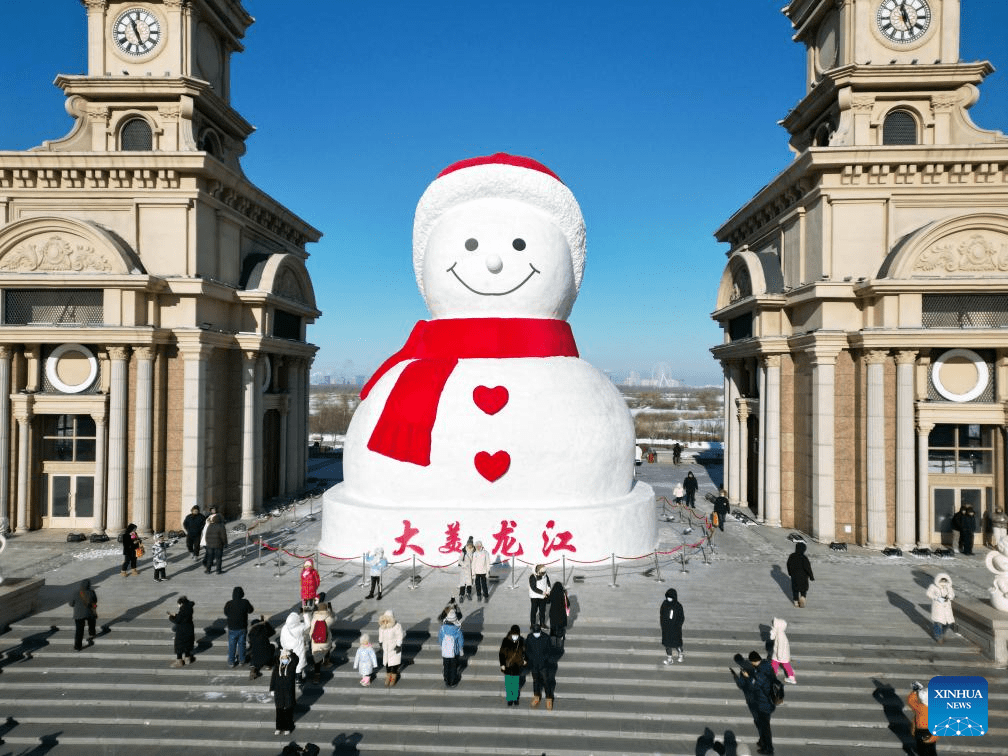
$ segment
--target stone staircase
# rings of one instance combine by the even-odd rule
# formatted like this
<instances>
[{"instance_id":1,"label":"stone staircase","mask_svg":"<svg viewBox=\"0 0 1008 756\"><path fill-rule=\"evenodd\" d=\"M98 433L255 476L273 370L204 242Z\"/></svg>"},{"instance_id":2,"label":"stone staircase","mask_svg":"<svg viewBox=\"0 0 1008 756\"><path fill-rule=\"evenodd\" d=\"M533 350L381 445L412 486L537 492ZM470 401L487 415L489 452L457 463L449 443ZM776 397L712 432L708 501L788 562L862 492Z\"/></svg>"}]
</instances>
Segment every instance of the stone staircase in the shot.
<instances>
[{"instance_id":1,"label":"stone staircase","mask_svg":"<svg viewBox=\"0 0 1008 756\"><path fill-rule=\"evenodd\" d=\"M465 626L467 664L458 689L444 689L435 623L408 623L401 682L385 689L380 676L372 688L362 688L346 657L365 622L349 617L336 637L337 665L302 690L294 735L275 738L268 675L250 682L247 668L232 669L225 664L226 637L221 622L197 626L197 663L179 670L168 668L173 658L171 629L160 605L101 630L94 646L77 653L72 648L73 625L62 610L46 611L14 624L0 639L0 754L278 754L289 741L317 743L323 754L548 754L552 756L614 756L618 754L694 754L706 727L720 739L728 729L755 754L755 727L728 670L733 654L763 647L744 606L737 615L710 607L693 610L687 626L685 663L665 667L655 628L632 621L578 619L571 628L557 675L556 709L530 709L531 681L523 688L519 709L506 708L496 652L507 625L475 622L481 612L471 613ZM983 674L991 683L990 732L986 737L942 740L942 753L1003 755L1008 747L1008 680L966 642L954 636L940 648L921 632L907 639L905 625L863 621L838 611L828 632L789 632L798 680L772 718L777 754L838 756L906 753L910 738L902 703L912 679L926 680L933 674Z\"/></svg>"}]
</instances>

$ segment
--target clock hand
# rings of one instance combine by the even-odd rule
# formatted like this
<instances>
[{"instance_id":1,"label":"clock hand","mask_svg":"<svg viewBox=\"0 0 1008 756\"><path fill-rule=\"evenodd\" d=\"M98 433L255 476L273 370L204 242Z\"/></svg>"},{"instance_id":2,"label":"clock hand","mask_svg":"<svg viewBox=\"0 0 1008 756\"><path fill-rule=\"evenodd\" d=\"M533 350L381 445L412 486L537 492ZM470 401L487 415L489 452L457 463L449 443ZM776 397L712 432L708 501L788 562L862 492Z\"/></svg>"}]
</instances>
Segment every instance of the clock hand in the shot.
<instances>
[{"instance_id":1,"label":"clock hand","mask_svg":"<svg viewBox=\"0 0 1008 756\"><path fill-rule=\"evenodd\" d=\"M899 8L901 16L903 20L907 30L909 30L911 26L909 15L906 8L906 4L905 1L900 4Z\"/></svg>"},{"instance_id":2,"label":"clock hand","mask_svg":"<svg viewBox=\"0 0 1008 756\"><path fill-rule=\"evenodd\" d=\"M143 42L137 25L135 20L131 18L130 21L131 26L136 36L137 42L138 44Z\"/></svg>"}]
</instances>

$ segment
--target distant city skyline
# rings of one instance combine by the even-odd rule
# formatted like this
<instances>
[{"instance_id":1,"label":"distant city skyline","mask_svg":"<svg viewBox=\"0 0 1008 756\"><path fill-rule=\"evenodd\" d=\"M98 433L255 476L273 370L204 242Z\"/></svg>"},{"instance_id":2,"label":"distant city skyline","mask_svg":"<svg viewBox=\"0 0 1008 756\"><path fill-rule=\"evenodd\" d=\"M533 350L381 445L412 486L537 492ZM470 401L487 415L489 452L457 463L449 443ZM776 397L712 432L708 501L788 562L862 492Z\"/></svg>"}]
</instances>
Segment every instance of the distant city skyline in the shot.
<instances>
[{"instance_id":1,"label":"distant city skyline","mask_svg":"<svg viewBox=\"0 0 1008 756\"><path fill-rule=\"evenodd\" d=\"M429 317L414 280L410 246L413 215L419 196L442 168L461 158L501 151L532 156L552 168L578 197L588 226L587 262L584 281L570 320L581 356L606 373L649 377L655 364L670 363L674 377L690 385L721 385L721 368L708 351L724 337L710 317L728 249L713 239L714 231L793 159L780 121L805 94L805 53L777 2L748 2L740 24L739 2L703 4L652 1L549 3L519 0L507 4L384 2L327 4L325 45L307 41L304 25L319 14L319 5L305 0L242 0L255 20L231 66L231 104L256 127L241 163L247 178L324 233L307 262L323 314L307 335L320 348L312 372L350 360L356 374L368 374L402 346L415 321ZM5 4L0 12L0 74L6 86L0 120L0 150L23 150L66 135L72 125L54 77L85 72L86 10L78 1L38 0ZM1000 0L967 0L962 3L962 60L990 60L998 70L984 81L971 116L983 129L1006 129L1008 4ZM24 32L45 18L46 44Z\"/></svg>"}]
</instances>

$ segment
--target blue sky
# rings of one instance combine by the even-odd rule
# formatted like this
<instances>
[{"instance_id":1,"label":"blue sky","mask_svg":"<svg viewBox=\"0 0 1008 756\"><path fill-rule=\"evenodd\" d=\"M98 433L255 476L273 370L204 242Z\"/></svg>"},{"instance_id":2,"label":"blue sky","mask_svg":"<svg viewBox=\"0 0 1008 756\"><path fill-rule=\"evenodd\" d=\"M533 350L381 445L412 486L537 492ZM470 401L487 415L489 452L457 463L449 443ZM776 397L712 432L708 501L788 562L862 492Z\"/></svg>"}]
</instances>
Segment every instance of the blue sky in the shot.
<instances>
[{"instance_id":1,"label":"blue sky","mask_svg":"<svg viewBox=\"0 0 1008 756\"><path fill-rule=\"evenodd\" d=\"M414 321L428 316L412 275L411 235L414 206L440 169L461 158L501 151L532 156L550 166L576 194L587 220L588 246L585 280L570 320L583 358L619 376L633 369L647 377L660 362L691 385L720 384L720 369L708 351L722 336L710 316L727 249L713 240L714 230L792 160L784 129L776 125L804 93L804 49L792 40L782 0L567 2L385 2L244 0L255 21L232 65L232 103L256 128L242 166L250 179L324 233L308 262L323 315L308 335L320 348L314 370L368 374L403 343ZM5 1L0 9L0 150L25 149L70 131L61 92L51 84L57 73L84 73L86 10L77 0ZM1008 4L1002 0L963 0L962 60L986 60L1008 70ZM1008 79L1001 69L986 80L971 115L980 127L1008 130Z\"/></svg>"}]
</instances>

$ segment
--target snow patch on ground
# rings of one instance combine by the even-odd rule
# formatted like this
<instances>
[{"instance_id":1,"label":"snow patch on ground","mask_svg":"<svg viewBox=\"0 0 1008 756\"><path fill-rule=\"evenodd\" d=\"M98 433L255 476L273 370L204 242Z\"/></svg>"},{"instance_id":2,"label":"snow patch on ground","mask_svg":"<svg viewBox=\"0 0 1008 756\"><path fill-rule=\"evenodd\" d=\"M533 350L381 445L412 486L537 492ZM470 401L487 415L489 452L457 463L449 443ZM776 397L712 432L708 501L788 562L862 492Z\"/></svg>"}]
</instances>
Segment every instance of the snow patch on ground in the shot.
<instances>
[{"instance_id":1,"label":"snow patch on ground","mask_svg":"<svg viewBox=\"0 0 1008 756\"><path fill-rule=\"evenodd\" d=\"M93 560L121 556L121 547L116 546L111 548L91 549L74 553L73 558L79 560Z\"/></svg>"}]
</instances>

